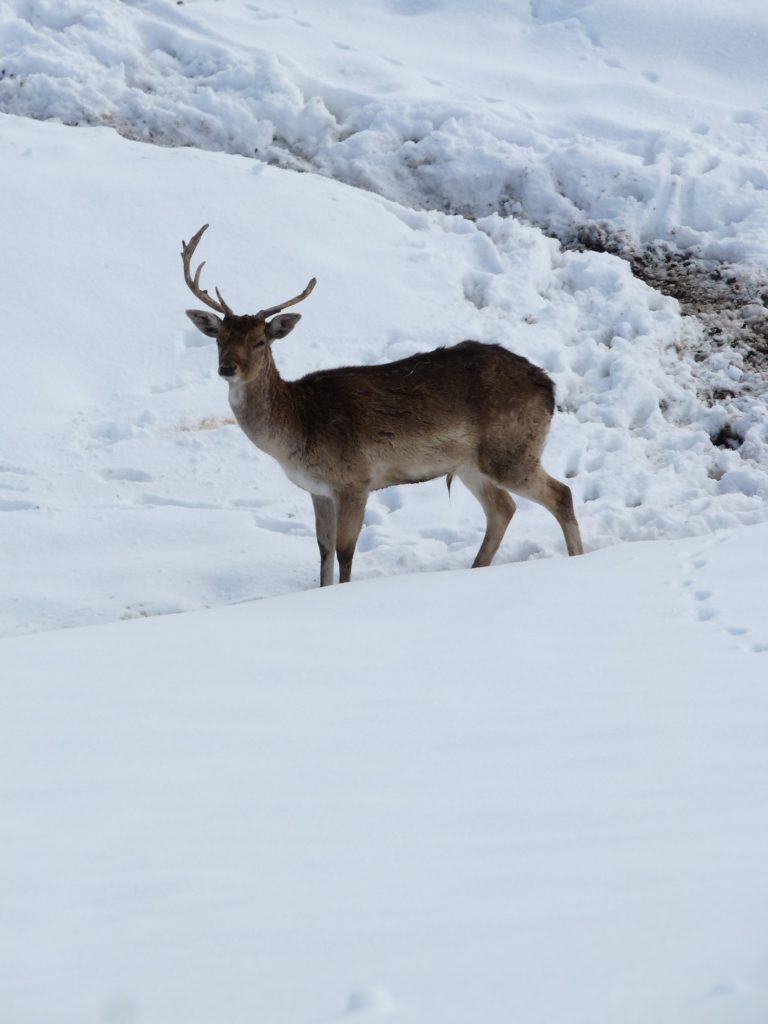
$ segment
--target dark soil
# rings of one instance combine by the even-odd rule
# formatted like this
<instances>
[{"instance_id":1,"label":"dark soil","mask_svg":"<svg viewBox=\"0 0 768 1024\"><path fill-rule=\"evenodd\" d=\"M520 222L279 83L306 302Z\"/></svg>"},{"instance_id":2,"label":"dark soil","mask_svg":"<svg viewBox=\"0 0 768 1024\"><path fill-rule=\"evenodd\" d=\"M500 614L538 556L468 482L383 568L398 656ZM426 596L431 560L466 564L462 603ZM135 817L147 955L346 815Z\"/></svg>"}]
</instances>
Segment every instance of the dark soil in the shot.
<instances>
[{"instance_id":1,"label":"dark soil","mask_svg":"<svg viewBox=\"0 0 768 1024\"><path fill-rule=\"evenodd\" d=\"M678 250L665 243L654 243L641 247L620 236L613 235L602 225L590 225L579 230L572 240L561 240L566 248L604 252L621 257L629 262L635 276L657 290L678 300L683 313L696 318L703 326L707 349L695 357L705 359L708 352L731 346L742 354L744 366L768 377L768 280L757 273L752 273L741 266L705 259L694 250Z\"/></svg>"}]
</instances>

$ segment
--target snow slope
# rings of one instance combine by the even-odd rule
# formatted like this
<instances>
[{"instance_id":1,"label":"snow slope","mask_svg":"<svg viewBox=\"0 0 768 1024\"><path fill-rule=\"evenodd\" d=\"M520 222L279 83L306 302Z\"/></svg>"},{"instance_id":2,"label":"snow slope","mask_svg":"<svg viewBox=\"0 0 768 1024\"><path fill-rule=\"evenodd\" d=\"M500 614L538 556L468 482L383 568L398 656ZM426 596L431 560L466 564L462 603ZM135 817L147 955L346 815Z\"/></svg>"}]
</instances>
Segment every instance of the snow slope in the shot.
<instances>
[{"instance_id":1,"label":"snow slope","mask_svg":"<svg viewBox=\"0 0 768 1024\"><path fill-rule=\"evenodd\" d=\"M747 325L754 341L768 320L759 282L768 263L762 95L768 16L762 3L676 5L570 0L470 4L435 0L370 0L352 16L343 6L312 0L286 7L229 1L8 0L0 24L0 109L33 117L116 127L133 138L257 157L272 164L317 170L395 201L217 155L141 148L95 130L83 135L2 118L4 228L14 254L3 276L12 359L1 389L9 426L0 455L0 508L23 523L5 534L7 582L0 609L0 632L10 633L237 601L312 585L316 559L308 503L228 425L224 390L213 377L213 352L185 324L176 247L203 222L213 225L205 241L209 272L243 312L295 292L314 273L321 278L300 330L279 351L289 376L342 362L378 362L469 337L502 342L543 365L557 381L560 410L547 455L551 471L572 481L588 545L698 533L765 519L768 422L764 379L748 352L728 343ZM450 508L440 483L382 494L371 503L356 575L466 566L479 545L480 511L458 491ZM571 241L582 231L643 251L671 245L695 256L696 273L717 277L723 315L704 330L673 302L633 280L626 263L596 252L565 252L531 224ZM523 509L498 560L538 557L560 549L556 529L539 510ZM36 401L19 385L33 359ZM83 291L82 272L99 286Z\"/></svg>"},{"instance_id":2,"label":"snow slope","mask_svg":"<svg viewBox=\"0 0 768 1024\"><path fill-rule=\"evenodd\" d=\"M766 262L764 5L583 0L371 0L354 8L312 0L269 6L241 0L7 0L0 9L0 187L4 374L0 375L0 1014L2 1024L183 1024L397 1020L414 1024L514 1021L556 1024L763 1024L768 1015L766 659L768 655L768 412L760 366L633 275L623 259L573 248L583 229L642 251L677 247L719 278L737 322L763 323ZM350 587L320 590L310 501L232 425L214 347L188 324L179 243L207 221L205 279L243 313L280 300L319 277L298 329L275 352L286 377L341 363L377 363L469 337L501 343L541 364L557 382L558 406L544 464L572 486L588 556L566 560L556 523L523 501L492 569L466 573L482 537L482 511L459 484L394 488L371 496Z\"/></svg>"},{"instance_id":3,"label":"snow slope","mask_svg":"<svg viewBox=\"0 0 768 1024\"><path fill-rule=\"evenodd\" d=\"M536 229L494 216L476 225L456 216L414 211L326 179L287 172L233 156L134 144L105 129L76 130L5 116L0 144L8 260L4 269L6 363L0 389L6 424L0 447L0 540L4 570L0 623L5 634L234 602L315 586L318 569L311 502L231 424L225 386L216 375L215 345L197 333L182 312L195 302L182 282L179 241L210 220L201 256L208 259L206 282L219 285L236 310L253 310L297 292L313 274L320 280L297 331L275 351L286 376L343 363L381 362L470 337L503 343L546 368L557 382L559 407L545 460L550 472L571 482L587 547L594 549L613 542L704 533L768 519L768 411L760 395L712 401L698 392L700 366L684 348L694 328L674 302L633 279L626 263L603 253L567 253ZM443 480L428 485L392 489L372 496L355 569L356 577L469 566L480 543L485 520L474 499L457 486L449 503ZM524 504L497 559L499 563L562 552L560 530L546 512ZM743 374L736 356L716 352L708 363L711 383L724 389ZM716 442L727 424L744 440L737 450Z\"/></svg>"},{"instance_id":4,"label":"snow slope","mask_svg":"<svg viewBox=\"0 0 768 1024\"><path fill-rule=\"evenodd\" d=\"M703 538L616 546L580 559L552 559L485 570L387 578L220 610L8 639L0 643L0 766L2 913L0 936L0 1017L11 1024L80 1024L84 1021L182 1024L396 1020L416 1024L462 1024L503 1020L643 1024L762 1024L768 1014L767 725L765 581L768 576L768 526Z\"/></svg>"},{"instance_id":5,"label":"snow slope","mask_svg":"<svg viewBox=\"0 0 768 1024\"><path fill-rule=\"evenodd\" d=\"M768 262L768 173L765 168L766 102L764 56L768 39L768 10L762 0L683 2L616 0L368 0L355 8L322 0L257 4L248 0L187 0L182 5L162 0L8 0L0 34L0 110L79 124L111 124L131 137L255 156L285 165L308 166L406 203L462 211L477 217L493 212L520 214L563 238L597 222L636 245L663 242L695 249L700 258L732 262L751 272L744 297L760 303Z\"/></svg>"}]
</instances>

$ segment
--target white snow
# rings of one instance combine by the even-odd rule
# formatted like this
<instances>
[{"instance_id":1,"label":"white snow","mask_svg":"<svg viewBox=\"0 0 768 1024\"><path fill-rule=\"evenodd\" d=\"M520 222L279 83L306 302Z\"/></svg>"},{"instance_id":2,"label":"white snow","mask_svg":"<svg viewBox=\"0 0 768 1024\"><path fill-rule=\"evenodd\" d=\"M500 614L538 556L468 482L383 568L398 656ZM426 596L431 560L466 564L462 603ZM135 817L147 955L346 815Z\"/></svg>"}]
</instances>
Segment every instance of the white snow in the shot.
<instances>
[{"instance_id":1,"label":"white snow","mask_svg":"<svg viewBox=\"0 0 768 1024\"><path fill-rule=\"evenodd\" d=\"M319 1021L343 1014L451 1024L498 1020L759 1023L768 1009L766 974L765 788L768 766L765 593L768 526L703 538L617 546L580 559L554 559L488 570L392 577L220 610L8 639L0 647L6 683L0 730L0 798L4 807L0 867L4 882L0 1006L3 1020L71 1024L110 1018L103 1008L122 998L145 1022Z\"/></svg>"},{"instance_id":2,"label":"white snow","mask_svg":"<svg viewBox=\"0 0 768 1024\"><path fill-rule=\"evenodd\" d=\"M684 347L697 330L668 299L634 279L626 263L605 254L564 252L537 229L494 215L477 224L435 212L416 212L324 178L286 172L238 157L134 144L103 128L78 131L5 116L2 141L7 244L15 259L7 266L5 326L10 345L2 387L7 428L0 453L3 517L15 527L1 532L5 572L0 623L5 634L247 600L315 585L318 567L311 502L231 424L226 385L218 378L214 341L201 337L182 312L197 303L183 284L179 244L204 222L213 222L200 251L206 274L237 310L252 310L294 294L316 273L319 285L303 305L303 321L275 350L287 377L335 364L384 361L470 337L503 343L546 368L557 382L559 406L545 461L552 474L570 479L586 543L592 550L617 541L691 535L768 519L768 412L761 394L714 404L698 396L698 365ZM474 499L457 486L449 504L444 482L378 493L371 500L355 568L356 577L468 566L479 545L485 521ZM547 513L524 503L496 560L500 563L562 552L560 529ZM710 361L711 379L725 383L740 372L736 355L717 352ZM725 422L745 439L738 451L712 445Z\"/></svg>"},{"instance_id":3,"label":"white snow","mask_svg":"<svg viewBox=\"0 0 768 1024\"><path fill-rule=\"evenodd\" d=\"M7 14L0 30L3 59L0 102L7 111L75 123L112 124L132 137L219 150L317 169L408 203L447 207L480 216L493 210L518 213L556 233L568 233L583 223L607 222L636 241L696 245L703 257L747 263L764 273L768 262L768 172L765 167L766 99L764 64L768 11L762 0L686 2L674 6L661 0L482 0L368 0L362 9L313 0L287 6L238 0L187 0L181 5L159 0L6 0Z\"/></svg>"},{"instance_id":4,"label":"white snow","mask_svg":"<svg viewBox=\"0 0 768 1024\"><path fill-rule=\"evenodd\" d=\"M354 9L315 0L268 6L242 0L7 0L0 12L0 198L3 232L3 373L0 377L0 1020L15 1024L175 1024L386 1019L441 1024L511 1020L595 1024L762 1024L768 1013L766 898L768 419L764 377L740 349L711 339L672 299L638 281L623 259L560 246L584 228L606 229L632 246L672 246L725 273L746 322L762 322L768 257L764 78L768 9L756 1L637 5L626 0L368 0ZM204 281L241 313L280 301L319 278L296 330L275 349L287 378L332 365L383 362L469 337L504 344L548 370L559 398L544 465L571 486L588 555L566 560L556 521L523 500L491 570L468 572L485 526L479 505L459 484L392 488L371 496L349 587L320 591L311 501L233 425L213 343L189 324L179 245L206 221Z\"/></svg>"}]
</instances>

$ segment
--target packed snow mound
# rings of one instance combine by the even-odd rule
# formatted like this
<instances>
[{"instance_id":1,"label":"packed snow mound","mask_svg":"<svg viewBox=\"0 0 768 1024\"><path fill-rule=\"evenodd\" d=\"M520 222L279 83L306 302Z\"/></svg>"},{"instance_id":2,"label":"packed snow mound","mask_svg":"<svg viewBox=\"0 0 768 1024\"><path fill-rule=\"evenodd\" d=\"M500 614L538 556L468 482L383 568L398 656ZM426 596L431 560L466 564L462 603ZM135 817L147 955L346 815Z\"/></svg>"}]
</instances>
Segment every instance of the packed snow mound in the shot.
<instances>
[{"instance_id":1,"label":"packed snow mound","mask_svg":"<svg viewBox=\"0 0 768 1024\"><path fill-rule=\"evenodd\" d=\"M79 130L1 115L0 189L14 200L6 209L6 245L15 258L5 267L7 362L0 384L6 427L0 446L0 499L4 576L0 622L5 633L175 611L260 597L316 585L318 564L311 501L233 426L213 342L196 332L183 313L194 301L183 283L179 244L204 222L212 222L200 248L207 285L219 285L236 311L249 312L297 292L312 275L319 278L296 331L274 350L282 371L289 378L334 365L384 362L468 338L501 343L543 367L557 384L558 407L544 461L550 473L570 483L588 550L622 541L689 536L768 519L768 415L761 394L729 390L747 376L739 358L721 351L698 363L689 355L698 331L671 300L634 279L626 262L603 253L566 251L535 228L494 214L479 221L411 209L315 175L295 174L236 157L133 143L105 129ZM457 484L449 501L443 480L420 486L394 488L371 496L356 559L354 577L470 566L482 538L485 518L475 500ZM560 528L545 511L523 501L495 562L562 555Z\"/></svg>"},{"instance_id":2,"label":"packed snow mound","mask_svg":"<svg viewBox=\"0 0 768 1024\"><path fill-rule=\"evenodd\" d=\"M280 7L235 0L187 0L182 5L158 0L8 0L0 34L0 110L75 124L109 124L133 138L253 156L285 166L310 167L410 205L481 217L494 212L520 215L566 240L595 223L609 226L611 236L641 247L661 241L696 251L699 257L749 268L746 300L762 302L758 285L768 267L768 176L763 155L768 113L755 99L763 94L768 11L762 0L744 0L736 6L710 0L691 8L658 0L517 0L466 4L449 0L369 0L353 12L316 0Z\"/></svg>"}]
</instances>

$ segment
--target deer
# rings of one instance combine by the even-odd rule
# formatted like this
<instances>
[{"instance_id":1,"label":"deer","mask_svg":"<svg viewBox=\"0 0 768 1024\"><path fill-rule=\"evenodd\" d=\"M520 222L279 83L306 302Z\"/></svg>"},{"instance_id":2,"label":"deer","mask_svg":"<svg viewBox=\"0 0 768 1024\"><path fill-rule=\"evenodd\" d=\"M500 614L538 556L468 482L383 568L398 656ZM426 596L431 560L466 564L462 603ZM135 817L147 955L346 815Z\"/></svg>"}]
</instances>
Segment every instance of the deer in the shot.
<instances>
[{"instance_id":1,"label":"deer","mask_svg":"<svg viewBox=\"0 0 768 1024\"><path fill-rule=\"evenodd\" d=\"M208 310L190 309L185 312L197 329L218 344L218 375L229 383L229 403L239 426L253 444L278 462L289 479L312 496L320 559L320 587L334 583L334 555L338 562L340 583L348 582L370 492L445 476L449 492L456 476L478 500L486 516L486 530L472 567L489 566L517 508L510 491L545 507L559 523L570 557L584 553L570 488L544 471L541 458L555 408L554 382L540 367L499 345L468 340L384 364L340 367L312 372L294 381L280 377L271 346L292 332L302 316L282 312L308 298L317 283L314 276L299 295L250 315L235 315L216 287L214 299L199 283L204 260L193 275L190 262L207 227L206 223L182 247L184 279L191 292Z\"/></svg>"}]
</instances>

